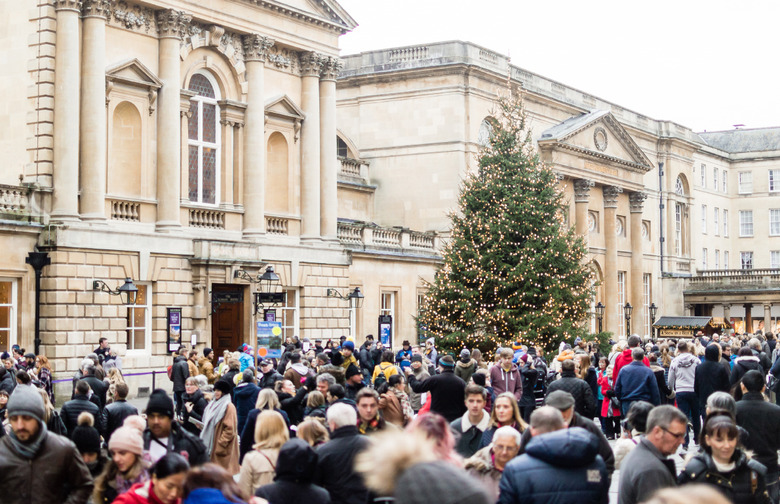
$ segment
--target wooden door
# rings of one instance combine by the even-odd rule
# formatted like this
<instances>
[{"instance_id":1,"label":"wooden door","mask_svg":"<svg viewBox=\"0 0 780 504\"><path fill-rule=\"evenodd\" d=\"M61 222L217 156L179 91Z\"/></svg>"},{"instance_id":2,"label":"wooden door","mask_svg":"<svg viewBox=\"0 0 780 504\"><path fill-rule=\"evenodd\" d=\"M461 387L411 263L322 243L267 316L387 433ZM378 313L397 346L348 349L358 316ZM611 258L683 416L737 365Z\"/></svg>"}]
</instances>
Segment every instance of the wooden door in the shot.
<instances>
[{"instance_id":1,"label":"wooden door","mask_svg":"<svg viewBox=\"0 0 780 504\"><path fill-rule=\"evenodd\" d=\"M219 285L214 285L212 289L212 296L223 297L231 300L213 305L217 309L212 314L212 343L215 354L215 361L223 355L224 350L236 351L239 345L244 342L243 331L243 302L236 300L243 299L243 288L239 286Z\"/></svg>"}]
</instances>

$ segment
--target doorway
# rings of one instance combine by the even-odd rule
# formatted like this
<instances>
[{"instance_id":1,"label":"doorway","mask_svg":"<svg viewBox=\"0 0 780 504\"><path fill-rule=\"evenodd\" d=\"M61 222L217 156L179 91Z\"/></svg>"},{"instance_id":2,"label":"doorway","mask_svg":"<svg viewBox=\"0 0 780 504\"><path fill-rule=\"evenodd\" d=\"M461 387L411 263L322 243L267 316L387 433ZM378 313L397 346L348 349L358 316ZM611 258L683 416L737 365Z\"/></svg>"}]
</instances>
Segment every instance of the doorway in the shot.
<instances>
[{"instance_id":1,"label":"doorway","mask_svg":"<svg viewBox=\"0 0 780 504\"><path fill-rule=\"evenodd\" d=\"M212 343L215 356L215 363L223 354L226 349L233 353L244 341L244 320L244 305L243 301L244 291L243 286L213 284L212 289L212 303L213 307L211 329Z\"/></svg>"}]
</instances>

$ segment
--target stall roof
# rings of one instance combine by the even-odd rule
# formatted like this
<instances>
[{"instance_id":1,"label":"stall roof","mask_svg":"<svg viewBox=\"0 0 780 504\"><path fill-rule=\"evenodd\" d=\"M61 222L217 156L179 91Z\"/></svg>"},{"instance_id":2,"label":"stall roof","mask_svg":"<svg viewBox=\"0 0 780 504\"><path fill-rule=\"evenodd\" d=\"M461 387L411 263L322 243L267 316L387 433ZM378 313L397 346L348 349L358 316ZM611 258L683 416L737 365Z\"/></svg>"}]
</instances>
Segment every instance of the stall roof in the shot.
<instances>
[{"instance_id":1,"label":"stall roof","mask_svg":"<svg viewBox=\"0 0 780 504\"><path fill-rule=\"evenodd\" d=\"M708 316L662 316L652 327L661 328L697 329L705 327L713 319Z\"/></svg>"}]
</instances>

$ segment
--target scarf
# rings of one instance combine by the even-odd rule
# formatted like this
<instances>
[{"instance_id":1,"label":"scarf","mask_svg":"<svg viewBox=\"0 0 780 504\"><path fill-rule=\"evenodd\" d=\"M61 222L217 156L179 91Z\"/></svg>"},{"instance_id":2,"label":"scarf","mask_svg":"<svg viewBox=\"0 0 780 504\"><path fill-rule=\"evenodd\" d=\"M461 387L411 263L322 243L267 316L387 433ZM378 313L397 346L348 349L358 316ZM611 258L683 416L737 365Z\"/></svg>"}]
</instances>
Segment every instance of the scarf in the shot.
<instances>
[{"instance_id":1,"label":"scarf","mask_svg":"<svg viewBox=\"0 0 780 504\"><path fill-rule=\"evenodd\" d=\"M395 389L391 389L399 401L401 405L404 417L407 421L411 421L414 417L414 412L411 406L410 401L408 396L405 392Z\"/></svg>"},{"instance_id":2,"label":"scarf","mask_svg":"<svg viewBox=\"0 0 780 504\"><path fill-rule=\"evenodd\" d=\"M144 468L135 479L125 479L121 474L117 474L114 483L118 495L128 492L134 484L145 482L150 480L149 472Z\"/></svg>"},{"instance_id":3,"label":"scarf","mask_svg":"<svg viewBox=\"0 0 780 504\"><path fill-rule=\"evenodd\" d=\"M224 395L218 400L210 402L205 409L203 415L203 422L204 426L200 436L207 448L207 452L211 455L213 445L216 426L224 417L228 406L231 402L230 395Z\"/></svg>"},{"instance_id":4,"label":"scarf","mask_svg":"<svg viewBox=\"0 0 780 504\"><path fill-rule=\"evenodd\" d=\"M20 441L13 430L10 431L9 436L12 449L21 457L28 460L31 460L35 457L47 435L47 425L43 422L39 421L40 429L37 437L33 441L25 442Z\"/></svg>"},{"instance_id":5,"label":"scarf","mask_svg":"<svg viewBox=\"0 0 780 504\"><path fill-rule=\"evenodd\" d=\"M369 422L365 422L361 420L359 421L359 425L358 427L359 433L364 435L368 433L376 431L380 428L380 417L377 412L377 416Z\"/></svg>"}]
</instances>

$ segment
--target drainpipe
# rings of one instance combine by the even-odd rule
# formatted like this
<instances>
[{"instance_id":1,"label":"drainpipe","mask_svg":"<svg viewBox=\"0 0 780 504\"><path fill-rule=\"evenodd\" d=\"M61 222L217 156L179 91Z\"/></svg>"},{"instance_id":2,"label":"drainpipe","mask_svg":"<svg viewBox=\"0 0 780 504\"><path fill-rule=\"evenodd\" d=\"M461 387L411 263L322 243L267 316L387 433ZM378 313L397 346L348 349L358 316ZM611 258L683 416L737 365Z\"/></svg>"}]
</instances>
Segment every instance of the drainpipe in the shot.
<instances>
[{"instance_id":1,"label":"drainpipe","mask_svg":"<svg viewBox=\"0 0 780 504\"><path fill-rule=\"evenodd\" d=\"M35 274L35 318L34 341L34 348L36 356L40 354L40 346L41 342L40 333L40 299L41 283L42 269L46 266L51 264L51 260L47 252L34 251L29 253L26 259L26 263L30 265L34 270Z\"/></svg>"},{"instance_id":2,"label":"drainpipe","mask_svg":"<svg viewBox=\"0 0 780 504\"><path fill-rule=\"evenodd\" d=\"M664 230L664 208L665 208L663 196L663 169L664 163L660 162L658 163L659 169L659 232L660 254L660 264L661 276L663 279L664 273L664 247L665 243Z\"/></svg>"}]
</instances>

